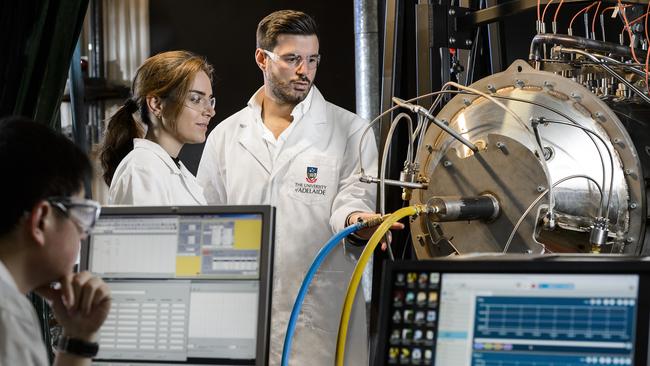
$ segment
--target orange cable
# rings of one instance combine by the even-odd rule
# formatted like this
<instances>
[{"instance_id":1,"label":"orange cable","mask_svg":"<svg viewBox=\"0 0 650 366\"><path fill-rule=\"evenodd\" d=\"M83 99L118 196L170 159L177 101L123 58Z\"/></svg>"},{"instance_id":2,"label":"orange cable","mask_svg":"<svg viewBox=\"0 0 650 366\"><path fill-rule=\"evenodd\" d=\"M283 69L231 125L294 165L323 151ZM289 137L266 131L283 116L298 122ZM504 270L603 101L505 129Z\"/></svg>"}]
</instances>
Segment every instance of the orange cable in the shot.
<instances>
[{"instance_id":1,"label":"orange cable","mask_svg":"<svg viewBox=\"0 0 650 366\"><path fill-rule=\"evenodd\" d=\"M597 4L595 2L589 5L577 12L571 20L569 24L569 28L570 30L572 29L572 25L576 18L582 13L589 10L589 9L595 5ZM588 35L587 36L588 38Z\"/></svg>"},{"instance_id":2,"label":"orange cable","mask_svg":"<svg viewBox=\"0 0 650 366\"><path fill-rule=\"evenodd\" d=\"M608 10L613 10L619 7L618 4L617 6L613 6L604 8L601 12L601 15L605 13ZM626 8L632 6L630 5L622 5L623 8Z\"/></svg>"},{"instance_id":3,"label":"orange cable","mask_svg":"<svg viewBox=\"0 0 650 366\"><path fill-rule=\"evenodd\" d=\"M648 14L650 14L650 1L648 1L648 7L646 8L645 19L645 36L647 44L646 43L645 64L645 82L646 92L650 93L650 84L648 84L648 70L650 70L648 66L650 63L650 37L648 37Z\"/></svg>"},{"instance_id":4,"label":"orange cable","mask_svg":"<svg viewBox=\"0 0 650 366\"><path fill-rule=\"evenodd\" d=\"M553 23L556 23L557 17L559 13L559 11L564 1L565 0L560 0L560 2L557 8L556 9L553 20Z\"/></svg>"},{"instance_id":5,"label":"orange cable","mask_svg":"<svg viewBox=\"0 0 650 366\"><path fill-rule=\"evenodd\" d=\"M592 29L592 35L593 33L595 38L595 26L596 20L598 17L598 12L601 5L602 1L599 1L593 17L591 31ZM586 37L589 38L589 37L590 36Z\"/></svg>"},{"instance_id":6,"label":"orange cable","mask_svg":"<svg viewBox=\"0 0 650 366\"><path fill-rule=\"evenodd\" d=\"M624 8L621 12L624 20L625 26L625 28L627 28L628 35L630 40L630 47L633 58L634 59L636 63L640 63L636 55L633 42L632 43L633 38L631 28L626 15L625 10ZM620 6L622 6L621 0L618 0L619 7Z\"/></svg>"},{"instance_id":7,"label":"orange cable","mask_svg":"<svg viewBox=\"0 0 650 366\"><path fill-rule=\"evenodd\" d=\"M642 19L647 17L650 14L648 13L643 14L645 15L640 16L629 23L630 26L638 22Z\"/></svg>"},{"instance_id":8,"label":"orange cable","mask_svg":"<svg viewBox=\"0 0 650 366\"><path fill-rule=\"evenodd\" d=\"M545 16L547 9L549 6L553 1L554 0L550 0L545 6L543 10L541 20L543 24L545 20Z\"/></svg>"},{"instance_id":9,"label":"orange cable","mask_svg":"<svg viewBox=\"0 0 650 366\"><path fill-rule=\"evenodd\" d=\"M617 6L613 6L604 8L601 12L601 13L599 14L604 15L606 11L610 10L614 10L618 8L619 8L618 4ZM623 5L623 8L627 8L628 7L632 5ZM625 27L624 27L622 32L621 32L622 34L625 29Z\"/></svg>"}]
</instances>

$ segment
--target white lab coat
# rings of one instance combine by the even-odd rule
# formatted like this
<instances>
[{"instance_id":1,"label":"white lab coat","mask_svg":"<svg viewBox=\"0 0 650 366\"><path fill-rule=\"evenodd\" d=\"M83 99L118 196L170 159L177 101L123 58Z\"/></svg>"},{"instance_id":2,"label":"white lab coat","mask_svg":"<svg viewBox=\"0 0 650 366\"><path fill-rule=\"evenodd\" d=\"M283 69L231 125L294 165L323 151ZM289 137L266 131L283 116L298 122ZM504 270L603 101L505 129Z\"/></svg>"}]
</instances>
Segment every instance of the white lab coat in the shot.
<instances>
[{"instance_id":1,"label":"white lab coat","mask_svg":"<svg viewBox=\"0 0 650 366\"><path fill-rule=\"evenodd\" d=\"M277 207L276 218L273 293L272 298L270 365L279 365L287 324L293 304L301 283L309 267L319 250L333 234L343 228L348 214L355 211L375 211L376 186L358 182L359 140L367 122L356 115L326 101L318 90L313 86L310 106L296 123L273 163L262 138L261 111L258 100L261 89L251 99L248 106L219 124L209 135L199 167L197 177L210 204L269 204ZM331 366L334 362L337 332L345 291L356 261L342 245L330 254L315 277L304 303L295 334L290 365ZM368 365L368 345L365 305L362 288L358 290L352 315L346 353L346 365ZM374 136L371 130L366 137L363 151L364 167L369 174L376 175L377 151ZM357 256L361 249L354 248Z\"/></svg>"},{"instance_id":2,"label":"white lab coat","mask_svg":"<svg viewBox=\"0 0 650 366\"><path fill-rule=\"evenodd\" d=\"M207 204L201 188L194 177L181 162L179 168L164 149L156 143L145 139L135 138L134 143L134 149L121 161L116 170L109 189L109 205L118 205L156 206L163 205L203 205Z\"/></svg>"}]
</instances>

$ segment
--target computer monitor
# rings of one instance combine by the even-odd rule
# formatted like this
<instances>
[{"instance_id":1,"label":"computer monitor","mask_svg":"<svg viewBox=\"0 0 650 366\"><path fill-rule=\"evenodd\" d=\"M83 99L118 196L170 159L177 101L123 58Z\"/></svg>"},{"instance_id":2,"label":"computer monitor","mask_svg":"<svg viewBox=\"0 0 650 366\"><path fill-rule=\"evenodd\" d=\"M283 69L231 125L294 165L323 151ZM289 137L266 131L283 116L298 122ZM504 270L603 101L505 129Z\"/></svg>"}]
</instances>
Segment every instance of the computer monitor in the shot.
<instances>
[{"instance_id":1,"label":"computer monitor","mask_svg":"<svg viewBox=\"0 0 650 366\"><path fill-rule=\"evenodd\" d=\"M80 268L101 276L112 290L112 308L99 332L100 349L93 365L266 365L268 354L273 254L274 210L271 206L188 206L184 207L106 207L83 248Z\"/></svg>"},{"instance_id":2,"label":"computer monitor","mask_svg":"<svg viewBox=\"0 0 650 366\"><path fill-rule=\"evenodd\" d=\"M387 262L384 271L380 302L378 338L373 356L373 365L498 366L532 366L539 365L572 366L643 365L647 362L650 280L650 263L628 258L615 260L600 258L533 261L521 258L517 260L443 260Z\"/></svg>"}]
</instances>

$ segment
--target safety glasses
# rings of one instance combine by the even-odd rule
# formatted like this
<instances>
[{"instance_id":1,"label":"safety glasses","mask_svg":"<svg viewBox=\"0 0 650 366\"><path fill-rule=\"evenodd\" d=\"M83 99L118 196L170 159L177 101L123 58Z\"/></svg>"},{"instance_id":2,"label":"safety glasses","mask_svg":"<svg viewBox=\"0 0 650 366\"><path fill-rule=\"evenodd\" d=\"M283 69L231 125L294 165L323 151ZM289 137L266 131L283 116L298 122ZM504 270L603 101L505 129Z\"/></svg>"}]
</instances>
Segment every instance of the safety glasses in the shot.
<instances>
[{"instance_id":1,"label":"safety glasses","mask_svg":"<svg viewBox=\"0 0 650 366\"><path fill-rule=\"evenodd\" d=\"M78 225L83 233L88 234L95 224L101 212L101 206L98 202L91 200L66 197L51 197L47 199L50 204L58 209L66 216Z\"/></svg>"}]
</instances>

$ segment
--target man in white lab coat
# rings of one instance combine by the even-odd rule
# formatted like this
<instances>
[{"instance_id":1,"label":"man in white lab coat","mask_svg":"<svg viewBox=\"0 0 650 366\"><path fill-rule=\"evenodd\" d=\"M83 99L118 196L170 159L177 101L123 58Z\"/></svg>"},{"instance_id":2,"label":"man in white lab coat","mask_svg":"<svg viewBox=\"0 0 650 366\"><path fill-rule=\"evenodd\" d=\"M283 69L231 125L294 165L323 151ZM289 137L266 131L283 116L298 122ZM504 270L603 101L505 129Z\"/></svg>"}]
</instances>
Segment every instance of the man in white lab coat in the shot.
<instances>
[{"instance_id":1,"label":"man in white lab coat","mask_svg":"<svg viewBox=\"0 0 650 366\"><path fill-rule=\"evenodd\" d=\"M286 10L272 13L258 24L255 59L264 76L264 84L249 100L247 107L220 123L208 137L197 175L207 200L212 204L270 204L277 207L271 337L270 365L279 365L288 320L298 289L315 255L332 235L359 218L374 216L376 187L359 182L358 168L360 157L369 174L376 175L377 151L372 133L367 134L359 157L359 143L367 122L356 115L326 101L313 83L320 60L318 37L314 20L302 12ZM305 301L295 334L290 365L333 365L337 332L346 287L355 264L352 247L340 246L327 258L314 280ZM358 291L351 320L346 355L346 365L368 365L368 344L365 309L362 291ZM367 240L371 233L369 229L359 235Z\"/></svg>"}]
</instances>

